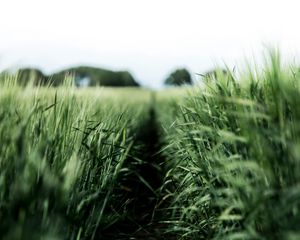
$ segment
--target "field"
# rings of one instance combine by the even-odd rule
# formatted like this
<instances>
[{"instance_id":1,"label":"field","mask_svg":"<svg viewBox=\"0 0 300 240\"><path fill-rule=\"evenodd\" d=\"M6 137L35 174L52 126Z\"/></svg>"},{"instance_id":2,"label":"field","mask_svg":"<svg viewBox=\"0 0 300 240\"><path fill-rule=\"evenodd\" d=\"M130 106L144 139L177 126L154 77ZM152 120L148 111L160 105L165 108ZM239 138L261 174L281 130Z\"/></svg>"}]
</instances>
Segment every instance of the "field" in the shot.
<instances>
[{"instance_id":1,"label":"field","mask_svg":"<svg viewBox=\"0 0 300 240\"><path fill-rule=\"evenodd\" d=\"M250 69L237 77L235 73L218 73L203 85L190 88L178 88L156 91L133 88L104 88L76 89L67 78L65 85L57 88L33 86L29 84L24 88L16 84L16 77L1 77L0 87L0 239L227 239L284 239L295 240L300 238L300 76L297 67L282 65L278 52L274 52L267 60L261 71Z\"/></svg>"}]
</instances>

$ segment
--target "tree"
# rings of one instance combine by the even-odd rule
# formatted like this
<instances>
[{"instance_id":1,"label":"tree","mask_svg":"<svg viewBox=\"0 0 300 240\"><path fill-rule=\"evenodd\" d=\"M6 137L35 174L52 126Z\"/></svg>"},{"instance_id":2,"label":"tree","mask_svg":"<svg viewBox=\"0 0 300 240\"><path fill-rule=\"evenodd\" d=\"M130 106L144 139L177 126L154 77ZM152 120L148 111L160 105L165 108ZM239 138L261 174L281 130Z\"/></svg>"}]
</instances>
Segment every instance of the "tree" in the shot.
<instances>
[{"instance_id":1,"label":"tree","mask_svg":"<svg viewBox=\"0 0 300 240\"><path fill-rule=\"evenodd\" d=\"M54 74L52 76L53 81L58 84L61 83L66 75L71 75L75 76L75 80L85 78L89 78L89 86L104 86L121 87L130 86L135 87L139 86L139 85L128 71L112 71L104 69L94 67L84 66L80 66L78 67L69 68Z\"/></svg>"},{"instance_id":2,"label":"tree","mask_svg":"<svg viewBox=\"0 0 300 240\"><path fill-rule=\"evenodd\" d=\"M138 87L140 86L138 82L137 83L129 71L112 71L100 68L85 66L80 66L62 70L51 75L44 75L39 69L31 68L22 68L18 70L17 74L18 80L18 84L22 86L26 86L30 82L32 82L34 86L41 85L48 85L54 87L60 86L64 83L64 79L69 76L74 79L75 85L79 87L86 86L100 86L123 87ZM8 70L0 74L4 75L6 74L11 75Z\"/></svg>"},{"instance_id":3,"label":"tree","mask_svg":"<svg viewBox=\"0 0 300 240\"><path fill-rule=\"evenodd\" d=\"M18 84L22 85L20 86L26 86L31 80L33 84L33 85L37 86L38 85L45 85L46 83L46 78L42 72L38 69L34 68L22 68L17 71L18 76Z\"/></svg>"},{"instance_id":4,"label":"tree","mask_svg":"<svg viewBox=\"0 0 300 240\"><path fill-rule=\"evenodd\" d=\"M185 69L183 67L182 69L178 69L171 73L169 77L165 80L165 84L168 85L175 85L179 86L185 84L192 84L192 81L190 73Z\"/></svg>"}]
</instances>

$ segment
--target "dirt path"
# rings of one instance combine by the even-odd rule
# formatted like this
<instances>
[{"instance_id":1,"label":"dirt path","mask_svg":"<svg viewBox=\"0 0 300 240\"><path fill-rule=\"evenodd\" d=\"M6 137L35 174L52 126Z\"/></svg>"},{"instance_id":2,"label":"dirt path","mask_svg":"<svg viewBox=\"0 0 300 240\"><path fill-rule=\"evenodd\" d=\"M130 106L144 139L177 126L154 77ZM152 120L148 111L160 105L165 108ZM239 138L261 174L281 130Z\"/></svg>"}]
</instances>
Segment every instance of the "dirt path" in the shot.
<instances>
[{"instance_id":1,"label":"dirt path","mask_svg":"<svg viewBox=\"0 0 300 240\"><path fill-rule=\"evenodd\" d=\"M124 166L130 168L130 171L121 181L123 199L127 202L126 208L128 211L127 217L122 222L118 222L106 230L104 234L106 239L160 239L175 239L170 236L163 236L164 229L167 226L161 222L167 218L163 204L158 208L158 203L162 200L161 187L163 184L163 178L165 173L163 156L159 154L161 147L159 126L157 122L156 114L153 99L147 118L140 126L135 141L136 143L129 155L130 155Z\"/></svg>"}]
</instances>

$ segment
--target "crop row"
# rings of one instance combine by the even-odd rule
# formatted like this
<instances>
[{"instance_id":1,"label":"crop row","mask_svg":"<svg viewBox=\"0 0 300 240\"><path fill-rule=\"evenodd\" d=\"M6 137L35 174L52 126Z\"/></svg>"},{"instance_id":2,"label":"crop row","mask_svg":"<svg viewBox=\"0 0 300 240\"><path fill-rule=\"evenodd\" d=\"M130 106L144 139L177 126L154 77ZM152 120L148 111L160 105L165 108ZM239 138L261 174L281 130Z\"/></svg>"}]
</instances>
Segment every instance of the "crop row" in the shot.
<instances>
[{"instance_id":1,"label":"crop row","mask_svg":"<svg viewBox=\"0 0 300 240\"><path fill-rule=\"evenodd\" d=\"M12 78L1 83L0 96L0 207L0 234L2 239L98 239L104 229L123 218L127 210L120 191L121 187L119 179L131 169L123 166L135 142L136 132L148 109L149 95L148 91L138 92L133 89L128 89L124 92L117 94L108 89L86 90L77 90L69 86L65 86L57 89L28 87L22 88L13 83L14 79Z\"/></svg>"},{"instance_id":2,"label":"crop row","mask_svg":"<svg viewBox=\"0 0 300 240\"><path fill-rule=\"evenodd\" d=\"M273 53L266 63L262 72L257 72L250 70L243 74L237 80L234 74L225 73L221 71L196 90L192 90L181 102L169 100L168 108L163 109L169 114L160 114L163 129L165 145L163 150L169 165L164 186L171 201L168 211L173 215L169 220L170 231L177 233L179 239L299 239L300 235L300 127L300 78L297 68L283 66L278 53Z\"/></svg>"}]
</instances>

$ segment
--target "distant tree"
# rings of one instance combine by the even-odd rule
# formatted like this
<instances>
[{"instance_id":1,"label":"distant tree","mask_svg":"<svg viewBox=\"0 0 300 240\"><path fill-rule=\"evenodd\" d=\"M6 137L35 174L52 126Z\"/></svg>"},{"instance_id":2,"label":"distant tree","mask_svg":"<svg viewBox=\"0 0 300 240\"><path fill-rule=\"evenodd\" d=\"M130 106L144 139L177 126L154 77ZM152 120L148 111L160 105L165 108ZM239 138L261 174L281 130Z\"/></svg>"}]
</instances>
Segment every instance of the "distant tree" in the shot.
<instances>
[{"instance_id":1,"label":"distant tree","mask_svg":"<svg viewBox=\"0 0 300 240\"><path fill-rule=\"evenodd\" d=\"M127 71L121 71L116 73L120 74L119 75L120 81L123 85L124 86L134 86L136 87L140 85L134 80L134 79L132 75Z\"/></svg>"},{"instance_id":2,"label":"distant tree","mask_svg":"<svg viewBox=\"0 0 300 240\"><path fill-rule=\"evenodd\" d=\"M22 68L17 71L18 76L18 82L21 86L25 86L30 82L32 82L34 86L35 85L45 85L46 83L46 77L39 69L33 68Z\"/></svg>"},{"instance_id":3,"label":"distant tree","mask_svg":"<svg viewBox=\"0 0 300 240\"><path fill-rule=\"evenodd\" d=\"M192 84L192 81L190 73L185 69L183 67L182 69L178 69L171 73L169 77L165 80L165 84L168 85L177 85L177 86L185 84Z\"/></svg>"},{"instance_id":4,"label":"distant tree","mask_svg":"<svg viewBox=\"0 0 300 240\"><path fill-rule=\"evenodd\" d=\"M74 78L74 82L76 86L80 87L85 86L100 86L123 87L138 87L139 85L128 71L112 71L104 69L86 66L81 66L79 67L75 67L62 70L51 75L44 75L43 72L38 69L32 68L22 68L17 71L17 81L19 85L24 86L31 82L36 86L39 85L48 85L54 87L59 86L63 84L66 77L70 77ZM3 71L0 76L9 75L14 75L8 71Z\"/></svg>"},{"instance_id":5,"label":"distant tree","mask_svg":"<svg viewBox=\"0 0 300 240\"><path fill-rule=\"evenodd\" d=\"M84 75L84 77L90 80L89 86L110 86L114 87L131 86L140 86L134 79L130 73L126 71L119 71L117 72L99 68L84 66L70 68L54 74L51 77L55 85L59 85L67 75L75 76L75 80L82 79Z\"/></svg>"}]
</instances>

